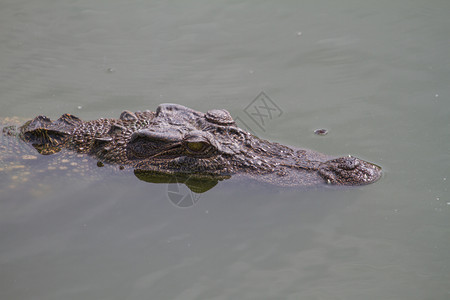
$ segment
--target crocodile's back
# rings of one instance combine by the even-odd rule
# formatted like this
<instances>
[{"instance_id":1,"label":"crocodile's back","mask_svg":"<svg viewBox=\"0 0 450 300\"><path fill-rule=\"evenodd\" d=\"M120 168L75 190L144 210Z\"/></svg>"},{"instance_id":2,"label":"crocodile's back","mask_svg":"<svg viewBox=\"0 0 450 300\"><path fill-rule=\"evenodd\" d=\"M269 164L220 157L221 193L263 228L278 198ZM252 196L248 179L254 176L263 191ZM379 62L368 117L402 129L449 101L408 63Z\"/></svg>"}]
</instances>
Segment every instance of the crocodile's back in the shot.
<instances>
[{"instance_id":1,"label":"crocodile's back","mask_svg":"<svg viewBox=\"0 0 450 300\"><path fill-rule=\"evenodd\" d=\"M69 151L64 150L58 153L50 155L40 155L33 146L25 142L19 137L20 133L20 125L25 122L17 118L8 118L6 119L0 119L0 194L4 197L8 197L8 193L25 192L31 196L35 193L41 195L55 180L63 178L77 180L97 178L99 173L97 162L92 158ZM106 172L107 167L102 169L102 175Z\"/></svg>"}]
</instances>

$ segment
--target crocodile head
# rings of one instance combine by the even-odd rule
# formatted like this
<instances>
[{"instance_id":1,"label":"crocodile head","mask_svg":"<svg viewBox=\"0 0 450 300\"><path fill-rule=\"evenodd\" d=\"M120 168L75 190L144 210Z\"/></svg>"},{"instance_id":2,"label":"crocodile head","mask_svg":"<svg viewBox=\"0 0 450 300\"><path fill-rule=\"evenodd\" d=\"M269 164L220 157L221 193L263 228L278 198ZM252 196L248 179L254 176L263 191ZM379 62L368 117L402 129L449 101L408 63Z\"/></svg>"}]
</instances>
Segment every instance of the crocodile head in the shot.
<instances>
[{"instance_id":1,"label":"crocodile head","mask_svg":"<svg viewBox=\"0 0 450 300\"><path fill-rule=\"evenodd\" d=\"M137 169L176 174L225 175L230 175L237 172L240 164L248 150L244 144L250 140L250 135L237 127L229 112L225 110L210 110L205 114L177 104L160 104L157 109L153 118L146 127L138 129L131 134L126 146L126 153L127 159ZM250 166L250 161L245 160Z\"/></svg>"},{"instance_id":2,"label":"crocodile head","mask_svg":"<svg viewBox=\"0 0 450 300\"><path fill-rule=\"evenodd\" d=\"M126 145L126 156L136 170L158 172L169 174L189 174L194 177L209 176L227 176L239 174L244 174L262 180L284 185L312 185L322 182L339 185L356 185L367 184L375 181L381 176L381 168L368 162L352 157L333 158L310 150L296 149L279 144L260 139L237 126L228 111L215 109L204 113L176 104L161 104L157 109L155 115L148 125L133 132Z\"/></svg>"}]
</instances>

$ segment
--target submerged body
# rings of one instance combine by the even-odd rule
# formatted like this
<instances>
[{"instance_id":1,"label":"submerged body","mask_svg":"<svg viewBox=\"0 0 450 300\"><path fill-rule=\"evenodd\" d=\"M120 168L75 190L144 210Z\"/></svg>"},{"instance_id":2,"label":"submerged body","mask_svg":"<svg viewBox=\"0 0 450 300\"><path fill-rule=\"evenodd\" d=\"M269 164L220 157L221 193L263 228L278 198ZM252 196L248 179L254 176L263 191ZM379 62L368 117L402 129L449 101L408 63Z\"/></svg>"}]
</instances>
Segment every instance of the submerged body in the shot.
<instances>
[{"instance_id":1,"label":"submerged body","mask_svg":"<svg viewBox=\"0 0 450 300\"><path fill-rule=\"evenodd\" d=\"M19 136L22 140L30 144L41 154L47 155L56 153L64 149L80 154L85 154L95 158L99 163L116 165L122 169L131 167L139 178L145 178L145 174L156 174L182 176L193 178L214 178L221 179L233 176L245 176L279 185L292 186L307 186L325 183L339 185L360 185L372 183L381 176L381 168L375 165L351 156L335 158L306 149L297 149L260 139L236 126L230 114L225 110L210 110L205 114L177 104L160 104L155 112L148 111L133 113L125 110L118 119L101 119L90 121L83 121L69 114L65 114L55 121L43 116L39 116L20 127Z\"/></svg>"}]
</instances>

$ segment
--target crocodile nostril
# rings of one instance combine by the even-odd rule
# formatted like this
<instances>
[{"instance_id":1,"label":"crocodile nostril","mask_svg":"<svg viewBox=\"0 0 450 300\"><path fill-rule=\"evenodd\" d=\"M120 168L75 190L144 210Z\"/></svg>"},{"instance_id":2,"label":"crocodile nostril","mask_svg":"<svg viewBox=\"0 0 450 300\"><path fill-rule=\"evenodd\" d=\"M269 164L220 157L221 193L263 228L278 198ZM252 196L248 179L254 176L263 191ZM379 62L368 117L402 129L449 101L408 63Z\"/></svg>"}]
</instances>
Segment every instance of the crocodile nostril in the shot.
<instances>
[{"instance_id":1,"label":"crocodile nostril","mask_svg":"<svg viewBox=\"0 0 450 300\"><path fill-rule=\"evenodd\" d=\"M356 158L352 157L345 157L341 158L339 163L338 166L340 168L346 170L353 170L359 166L360 165L360 161Z\"/></svg>"},{"instance_id":2,"label":"crocodile nostril","mask_svg":"<svg viewBox=\"0 0 450 300\"><path fill-rule=\"evenodd\" d=\"M380 167L378 166L351 156L346 157L342 157L330 160L321 165L318 171L319 173L327 182L340 185L358 185L371 183L380 178L382 172Z\"/></svg>"}]
</instances>

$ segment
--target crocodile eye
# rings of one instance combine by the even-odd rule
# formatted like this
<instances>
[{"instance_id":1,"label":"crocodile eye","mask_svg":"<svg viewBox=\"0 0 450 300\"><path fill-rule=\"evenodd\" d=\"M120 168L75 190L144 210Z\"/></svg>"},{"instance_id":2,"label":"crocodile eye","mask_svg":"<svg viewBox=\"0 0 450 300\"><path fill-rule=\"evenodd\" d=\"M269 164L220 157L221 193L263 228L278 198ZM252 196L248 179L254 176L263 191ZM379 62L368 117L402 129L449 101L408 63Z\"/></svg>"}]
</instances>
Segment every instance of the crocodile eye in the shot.
<instances>
[{"instance_id":1,"label":"crocodile eye","mask_svg":"<svg viewBox=\"0 0 450 300\"><path fill-rule=\"evenodd\" d=\"M197 130L190 132L184 136L182 144L183 146L185 155L192 156L190 157L204 158L213 156L217 154L217 145L214 138L210 133Z\"/></svg>"},{"instance_id":2,"label":"crocodile eye","mask_svg":"<svg viewBox=\"0 0 450 300\"><path fill-rule=\"evenodd\" d=\"M186 145L187 148L193 152L200 152L205 149L207 148L208 144L204 142L187 142Z\"/></svg>"}]
</instances>

